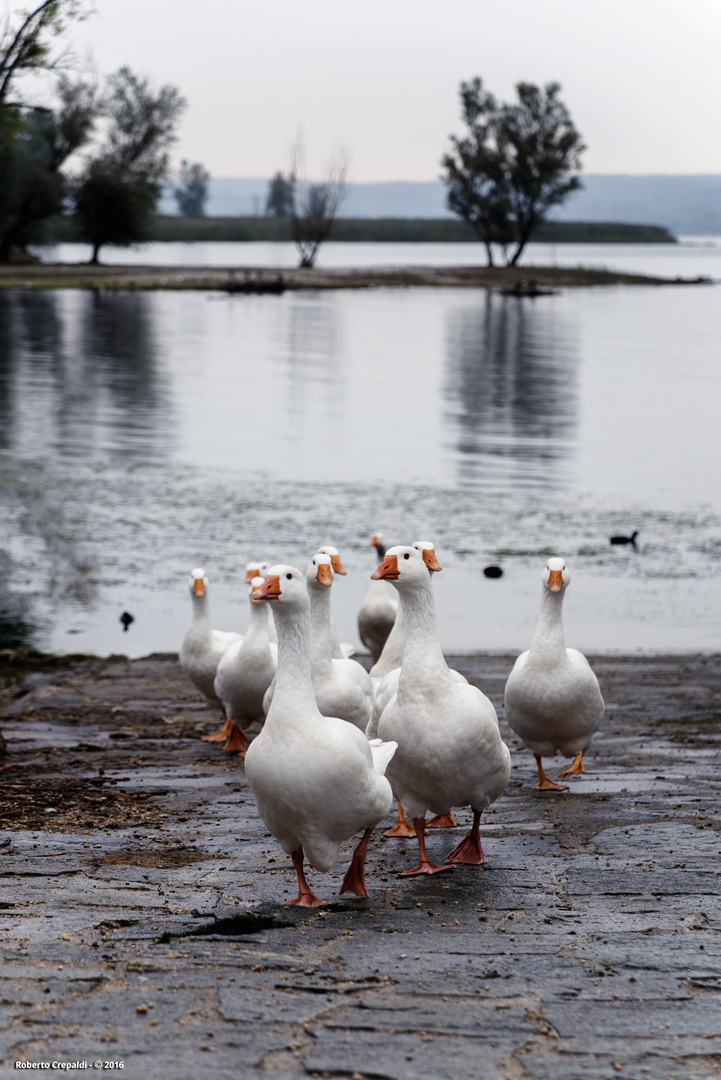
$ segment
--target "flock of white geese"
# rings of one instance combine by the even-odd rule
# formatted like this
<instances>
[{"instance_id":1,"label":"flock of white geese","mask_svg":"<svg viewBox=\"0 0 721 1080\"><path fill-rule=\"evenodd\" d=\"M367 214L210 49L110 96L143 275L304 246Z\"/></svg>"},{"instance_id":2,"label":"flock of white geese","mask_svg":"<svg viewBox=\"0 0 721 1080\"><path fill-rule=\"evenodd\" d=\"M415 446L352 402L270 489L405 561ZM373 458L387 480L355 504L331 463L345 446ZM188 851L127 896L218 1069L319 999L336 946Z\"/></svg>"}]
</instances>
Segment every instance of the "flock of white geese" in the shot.
<instances>
[{"instance_id":1,"label":"flock of white geese","mask_svg":"<svg viewBox=\"0 0 721 1080\"><path fill-rule=\"evenodd\" d=\"M335 865L342 842L362 832L340 890L367 897L363 866L371 832L398 801L398 822L385 836L416 836L420 860L402 875L432 874L484 861L480 835L480 814L504 792L510 776L510 752L501 737L497 715L489 698L446 664L437 634L432 578L441 569L430 541L385 549L380 535L372 538L381 560L358 618L360 637L375 659L369 674L339 643L330 607L334 576L346 573L335 547L320 547L304 573L293 566L251 562L245 569L250 592L250 622L245 635L214 630L208 603L208 580L202 568L192 571L189 585L194 613L180 649L180 665L207 700L221 708L225 722L217 734L207 736L244 755L246 773L262 821L294 863L299 894L288 903L312 907L327 903L312 892L305 877L304 860L322 872ZM530 648L517 659L505 687L505 712L509 725L536 757L539 790L567 790L546 776L541 759L559 752L574 761L559 776L584 772L583 757L602 719L604 704L596 677L583 654L565 646L561 607L571 577L563 559L550 558L542 574L541 614ZM440 865L430 861L425 848L425 829L455 825L451 809L469 806L473 812L473 827ZM243 727L261 720L261 731L249 744Z\"/></svg>"}]
</instances>

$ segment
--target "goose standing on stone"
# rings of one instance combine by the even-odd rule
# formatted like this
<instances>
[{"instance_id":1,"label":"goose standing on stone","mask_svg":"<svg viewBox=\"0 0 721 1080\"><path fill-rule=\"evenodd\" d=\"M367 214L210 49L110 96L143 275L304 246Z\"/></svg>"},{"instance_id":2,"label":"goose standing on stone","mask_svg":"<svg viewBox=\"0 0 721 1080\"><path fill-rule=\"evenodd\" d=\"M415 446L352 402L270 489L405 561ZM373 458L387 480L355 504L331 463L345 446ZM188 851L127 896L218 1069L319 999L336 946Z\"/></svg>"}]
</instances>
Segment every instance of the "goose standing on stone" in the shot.
<instances>
[{"instance_id":1,"label":"goose standing on stone","mask_svg":"<svg viewBox=\"0 0 721 1080\"><path fill-rule=\"evenodd\" d=\"M413 547L391 547L373 576L391 581L398 592L406 628L406 641L397 692L385 707L378 723L378 737L398 742L398 749L388 768L388 776L407 817L412 820L419 846L419 863L403 875L432 874L452 868L458 862L480 865L484 859L479 831L481 812L502 794L510 776L510 753L501 738L495 709L486 696L474 686L454 680L444 659L437 634L432 585L422 554ZM473 809L473 825L468 835L450 852L444 865L432 863L425 852L425 814L428 809L441 816L451 807L468 805Z\"/></svg>"},{"instance_id":2,"label":"goose standing on stone","mask_svg":"<svg viewBox=\"0 0 721 1080\"><path fill-rule=\"evenodd\" d=\"M196 687L211 705L217 706L221 711L227 725L227 718L222 703L215 693L214 684L218 663L223 654L233 644L243 640L240 633L219 631L212 628L208 595L208 579L203 568L197 568L190 574L189 587L192 604L192 617L183 639L179 654L180 666Z\"/></svg>"},{"instance_id":3,"label":"goose standing on stone","mask_svg":"<svg viewBox=\"0 0 721 1080\"><path fill-rule=\"evenodd\" d=\"M565 646L562 619L563 598L571 579L563 558L550 558L543 573L541 613L530 649L518 657L507 681L505 692L505 714L510 727L534 754L538 770L537 790L567 790L569 786L556 784L545 775L541 759L560 751L563 756L574 758L573 763L560 773L560 777L584 772L583 757L600 725L604 710L604 703L596 677L583 653Z\"/></svg>"},{"instance_id":4,"label":"goose standing on stone","mask_svg":"<svg viewBox=\"0 0 721 1080\"><path fill-rule=\"evenodd\" d=\"M255 721L264 719L263 698L275 674L277 663L277 645L270 641L267 606L253 595L253 589L263 584L264 577L255 576L250 581L250 623L244 638L228 648L219 661L214 684L215 693L221 701L230 725L230 730L224 746L225 751L237 751L243 755L247 749L248 741L243 729Z\"/></svg>"},{"instance_id":5,"label":"goose standing on stone","mask_svg":"<svg viewBox=\"0 0 721 1080\"><path fill-rule=\"evenodd\" d=\"M381 581L373 581L358 612L358 630L361 641L370 652L376 668L380 663L380 659L395 624L399 609L398 601L387 584ZM378 559L382 561L386 551L385 539L381 534L375 533L368 545L375 547ZM380 677L391 669L391 664L396 655L395 650L393 656L389 655L383 669L371 674ZM400 651L402 656L402 643Z\"/></svg>"},{"instance_id":6,"label":"goose standing on stone","mask_svg":"<svg viewBox=\"0 0 721 1080\"><path fill-rule=\"evenodd\" d=\"M363 836L356 849L340 890L367 897L363 866L371 831L393 805L390 784L383 774L396 748L395 742L371 744L356 727L338 718L323 717L316 704L310 670L310 604L304 575L291 565L272 566L256 595L271 604L278 633L278 664L275 692L263 729L248 748L244 766L263 822L292 860L298 877L298 896L288 903L311 907L326 903L311 892L303 872L304 855L317 870L327 871L337 859L341 843L363 829Z\"/></svg>"}]
</instances>

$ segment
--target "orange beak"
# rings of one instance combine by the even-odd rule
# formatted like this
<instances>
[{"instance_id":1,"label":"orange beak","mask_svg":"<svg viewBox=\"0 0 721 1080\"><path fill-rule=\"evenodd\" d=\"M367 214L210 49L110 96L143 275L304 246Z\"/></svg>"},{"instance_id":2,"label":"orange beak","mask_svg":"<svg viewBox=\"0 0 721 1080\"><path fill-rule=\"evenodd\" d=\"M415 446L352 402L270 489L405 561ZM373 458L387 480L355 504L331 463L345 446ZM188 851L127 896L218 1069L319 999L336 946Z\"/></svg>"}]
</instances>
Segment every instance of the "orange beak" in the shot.
<instances>
[{"instance_id":1,"label":"orange beak","mask_svg":"<svg viewBox=\"0 0 721 1080\"><path fill-rule=\"evenodd\" d=\"M422 552L423 561L428 569L433 572L438 572L442 570L442 568L437 560L433 549L423 549Z\"/></svg>"},{"instance_id":2,"label":"orange beak","mask_svg":"<svg viewBox=\"0 0 721 1080\"><path fill-rule=\"evenodd\" d=\"M195 578L194 581L193 590L196 596L203 597L205 590L204 582L202 578Z\"/></svg>"},{"instance_id":3,"label":"orange beak","mask_svg":"<svg viewBox=\"0 0 721 1080\"><path fill-rule=\"evenodd\" d=\"M258 569L257 567L253 568L249 568L246 572L246 576L245 581L247 584L251 583L254 577L259 576Z\"/></svg>"},{"instance_id":4,"label":"orange beak","mask_svg":"<svg viewBox=\"0 0 721 1080\"><path fill-rule=\"evenodd\" d=\"M261 586L253 590L253 598L271 600L277 599L281 594L279 579L278 575L268 575Z\"/></svg>"},{"instance_id":5,"label":"orange beak","mask_svg":"<svg viewBox=\"0 0 721 1080\"><path fill-rule=\"evenodd\" d=\"M550 571L549 576L549 590L554 593L558 592L562 589L563 585L562 571Z\"/></svg>"},{"instance_id":6,"label":"orange beak","mask_svg":"<svg viewBox=\"0 0 721 1080\"><path fill-rule=\"evenodd\" d=\"M340 575L344 577L347 573L342 564L339 555L330 556L331 560L331 564L335 573Z\"/></svg>"},{"instance_id":7,"label":"orange beak","mask_svg":"<svg viewBox=\"0 0 721 1080\"><path fill-rule=\"evenodd\" d=\"M379 543L378 542L377 534L374 534L372 538L369 542L368 546L375 546Z\"/></svg>"},{"instance_id":8,"label":"orange beak","mask_svg":"<svg viewBox=\"0 0 721 1080\"><path fill-rule=\"evenodd\" d=\"M398 568L396 555L387 555L379 566L371 575L372 580L396 580L400 577Z\"/></svg>"},{"instance_id":9,"label":"orange beak","mask_svg":"<svg viewBox=\"0 0 721 1080\"><path fill-rule=\"evenodd\" d=\"M322 585L329 587L332 585L332 571L330 565L323 563L318 565L316 579Z\"/></svg>"}]
</instances>

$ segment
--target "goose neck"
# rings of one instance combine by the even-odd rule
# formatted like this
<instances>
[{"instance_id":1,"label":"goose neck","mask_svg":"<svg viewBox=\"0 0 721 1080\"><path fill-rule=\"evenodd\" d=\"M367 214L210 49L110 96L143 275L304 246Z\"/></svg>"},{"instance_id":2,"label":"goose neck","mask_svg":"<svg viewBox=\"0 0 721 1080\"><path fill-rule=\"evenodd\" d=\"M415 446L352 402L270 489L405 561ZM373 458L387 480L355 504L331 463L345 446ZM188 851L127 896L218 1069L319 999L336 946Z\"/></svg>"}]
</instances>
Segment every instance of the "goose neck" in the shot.
<instances>
[{"instance_id":1,"label":"goose neck","mask_svg":"<svg viewBox=\"0 0 721 1080\"><path fill-rule=\"evenodd\" d=\"M332 668L332 647L330 589L326 587L319 588L311 586L309 590L310 612L310 660L312 672L315 678L329 676Z\"/></svg>"},{"instance_id":2,"label":"goose neck","mask_svg":"<svg viewBox=\"0 0 721 1080\"><path fill-rule=\"evenodd\" d=\"M563 592L553 594L544 588L542 593L541 610L538 625L531 646L532 651L536 653L557 654L565 651L565 643L562 619Z\"/></svg>"},{"instance_id":3,"label":"goose neck","mask_svg":"<svg viewBox=\"0 0 721 1080\"><path fill-rule=\"evenodd\" d=\"M276 605L272 610L278 637L278 657L275 690L267 720L276 719L283 714L284 705L292 700L295 708L299 706L318 713L313 690L310 667L310 625L307 607L303 609L293 609Z\"/></svg>"},{"instance_id":4,"label":"goose neck","mask_svg":"<svg viewBox=\"0 0 721 1080\"><path fill-rule=\"evenodd\" d=\"M436 677L439 671L448 671L438 637L434 601L430 578L425 582L420 582L398 589L405 635L405 643L402 666L402 675L423 680Z\"/></svg>"}]
</instances>

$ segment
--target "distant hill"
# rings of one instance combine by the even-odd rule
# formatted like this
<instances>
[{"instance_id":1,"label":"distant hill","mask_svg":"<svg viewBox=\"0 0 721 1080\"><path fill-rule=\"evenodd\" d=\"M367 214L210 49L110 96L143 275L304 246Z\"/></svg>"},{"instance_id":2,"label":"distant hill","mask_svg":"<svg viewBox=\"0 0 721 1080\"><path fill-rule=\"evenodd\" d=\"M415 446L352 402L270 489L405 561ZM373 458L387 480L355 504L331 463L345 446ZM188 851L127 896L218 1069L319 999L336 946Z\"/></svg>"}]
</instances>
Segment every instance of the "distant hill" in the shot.
<instances>
[{"instance_id":1,"label":"distant hill","mask_svg":"<svg viewBox=\"0 0 721 1080\"><path fill-rule=\"evenodd\" d=\"M721 175L656 175L640 176L588 174L582 176L584 187L553 214L557 221L605 222L661 225L677 235L721 235ZM445 188L440 180L428 181L398 181L352 184L343 211L344 217L373 218L442 218L455 217L445 207ZM210 185L210 196L206 212L213 216L257 216L263 213L268 186L268 178L212 178ZM176 209L174 200L166 194L159 207L160 213L173 214Z\"/></svg>"}]
</instances>

